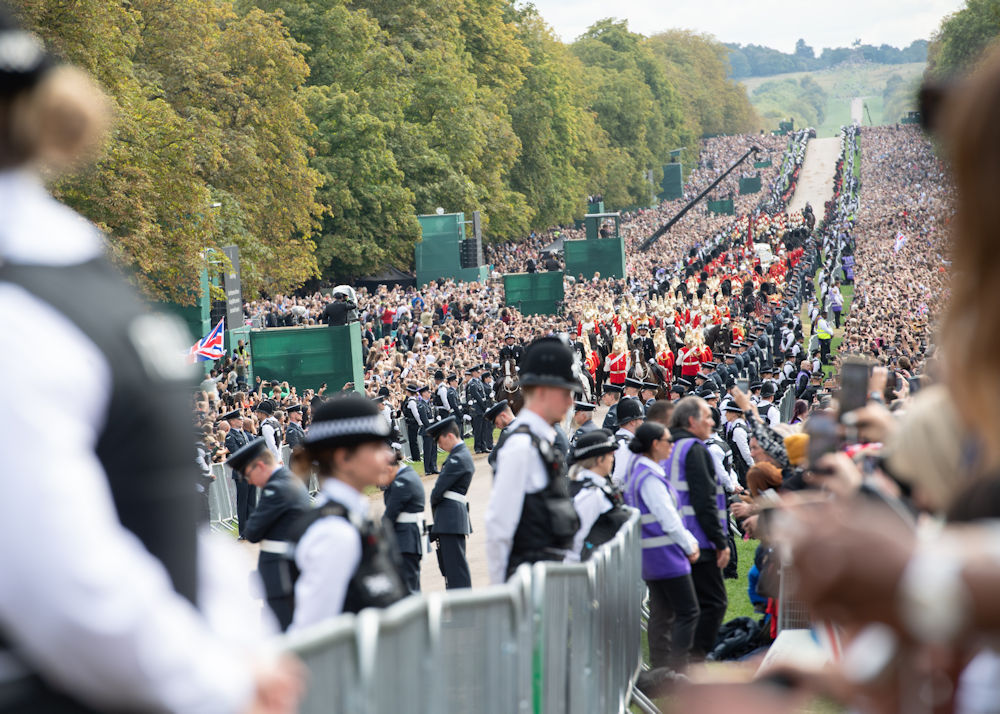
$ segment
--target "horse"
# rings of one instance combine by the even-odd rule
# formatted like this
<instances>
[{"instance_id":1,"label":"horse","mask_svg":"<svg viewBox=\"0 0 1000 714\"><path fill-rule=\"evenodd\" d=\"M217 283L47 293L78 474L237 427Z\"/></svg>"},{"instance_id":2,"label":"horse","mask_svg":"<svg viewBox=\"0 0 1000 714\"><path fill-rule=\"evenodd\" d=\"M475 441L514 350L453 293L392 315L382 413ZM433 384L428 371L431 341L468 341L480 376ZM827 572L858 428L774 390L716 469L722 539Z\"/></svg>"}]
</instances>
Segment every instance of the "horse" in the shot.
<instances>
[{"instance_id":1,"label":"horse","mask_svg":"<svg viewBox=\"0 0 1000 714\"><path fill-rule=\"evenodd\" d=\"M520 388L516 362L513 358L505 358L501 364L501 372L502 376L497 382L494 390L496 401L506 399L514 415L518 414L523 405L524 401Z\"/></svg>"}]
</instances>

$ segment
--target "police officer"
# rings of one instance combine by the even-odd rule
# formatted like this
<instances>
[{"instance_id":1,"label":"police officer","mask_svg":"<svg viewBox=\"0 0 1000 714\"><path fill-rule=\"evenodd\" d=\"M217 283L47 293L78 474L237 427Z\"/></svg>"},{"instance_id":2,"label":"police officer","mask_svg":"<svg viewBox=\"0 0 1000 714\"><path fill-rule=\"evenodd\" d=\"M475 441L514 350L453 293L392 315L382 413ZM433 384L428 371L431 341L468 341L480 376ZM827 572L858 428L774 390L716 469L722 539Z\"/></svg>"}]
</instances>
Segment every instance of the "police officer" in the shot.
<instances>
[{"instance_id":1,"label":"police officer","mask_svg":"<svg viewBox=\"0 0 1000 714\"><path fill-rule=\"evenodd\" d=\"M651 405L656 401L656 393L660 387L657 384L644 382L641 389L639 398L643 405L644 413L646 413Z\"/></svg>"},{"instance_id":2,"label":"police officer","mask_svg":"<svg viewBox=\"0 0 1000 714\"><path fill-rule=\"evenodd\" d=\"M249 484L237 469L232 469L231 476L236 484L236 503L238 534L240 538L244 538L245 526L257 503L257 490ZM226 436L225 443L230 455L235 454L252 440L250 435L242 429L244 422L239 410L234 410L221 417L230 423L231 427Z\"/></svg>"},{"instance_id":3,"label":"police officer","mask_svg":"<svg viewBox=\"0 0 1000 714\"><path fill-rule=\"evenodd\" d=\"M247 653L257 649L251 622L237 640L220 635L194 603L217 606L220 593L198 568L197 501L189 403L194 384L189 368L174 357L192 344L177 319L150 310L104 256L105 236L48 194L36 168L55 178L62 166L91 148L106 117L104 101L94 83L77 71L57 66L38 40L13 24L0 6L0 152L4 169L0 189L3 238L0 242L0 309L5 347L0 351L0 373L12 378L5 393L13 403L38 405L32 418L7 417L0 439L7 461L0 549L5 580L0 605L3 634L0 646L0 710L22 712L141 711L269 711L299 685L273 687L276 675L290 667L255 661ZM228 604L238 617L251 612L249 598L233 598Z\"/></svg>"},{"instance_id":4,"label":"police officer","mask_svg":"<svg viewBox=\"0 0 1000 714\"><path fill-rule=\"evenodd\" d=\"M507 333L505 336L505 343L499 353L499 359L501 363L508 359L513 359L519 367L524 355L524 349L522 345L514 343L516 339L514 333Z\"/></svg>"},{"instance_id":5,"label":"police officer","mask_svg":"<svg viewBox=\"0 0 1000 714\"><path fill-rule=\"evenodd\" d=\"M258 572L263 583L267 601L283 632L291 623L294 606L293 575L290 566L291 545L288 540L300 516L310 508L309 496L302 482L290 471L277 462L262 439L257 438L231 456L226 463L232 468L241 472L250 485L262 489L259 503L246 525L245 536L248 541L261 544L258 559Z\"/></svg>"},{"instance_id":6,"label":"police officer","mask_svg":"<svg viewBox=\"0 0 1000 714\"><path fill-rule=\"evenodd\" d=\"M633 340L634 345L639 348L641 357L645 360L655 359L656 349L653 340L649 335L649 325L645 323L640 323L637 327L637 335Z\"/></svg>"},{"instance_id":7,"label":"police officer","mask_svg":"<svg viewBox=\"0 0 1000 714\"><path fill-rule=\"evenodd\" d=\"M471 587L471 577L465 553L466 539L471 530L468 501L466 496L475 469L472 457L461 438L457 420L452 416L448 416L431 425L427 430L441 448L449 453L430 496L431 507L434 520L432 534L438 545L438 558L441 572L445 579L447 589Z\"/></svg>"},{"instance_id":8,"label":"police officer","mask_svg":"<svg viewBox=\"0 0 1000 714\"><path fill-rule=\"evenodd\" d=\"M619 403L618 414L619 424L614 436L618 446L615 456L615 462L612 477L612 482L616 487L621 488L628 473L628 467L631 457L628 447L636 431L643 421L645 413L642 405L634 398L626 398Z\"/></svg>"},{"instance_id":9,"label":"police officer","mask_svg":"<svg viewBox=\"0 0 1000 714\"><path fill-rule=\"evenodd\" d=\"M581 436L592 431L600 429L593 421L593 416L596 406L588 402L582 401L574 401L574 410L573 423L577 428L572 437L572 444L575 445Z\"/></svg>"},{"instance_id":10,"label":"police officer","mask_svg":"<svg viewBox=\"0 0 1000 714\"><path fill-rule=\"evenodd\" d=\"M458 393L458 375L453 373L448 375L446 382L447 386L446 393L447 406L451 414L455 417L461 431L464 436L464 413L462 407L461 400Z\"/></svg>"},{"instance_id":11,"label":"police officer","mask_svg":"<svg viewBox=\"0 0 1000 714\"><path fill-rule=\"evenodd\" d=\"M302 405L292 405L285 410L288 417L288 423L285 434L286 442L290 449L293 449L304 440L305 432L301 425L303 414L303 409Z\"/></svg>"},{"instance_id":12,"label":"police officer","mask_svg":"<svg viewBox=\"0 0 1000 714\"><path fill-rule=\"evenodd\" d=\"M570 348L558 337L536 339L525 351L519 377L525 404L498 445L495 481L486 517L488 567L491 583L503 583L520 564L549 560L562 560L572 547L572 540L579 527L579 520L570 499L564 465L554 447L555 424L562 420L573 401L573 393L581 389L582 379Z\"/></svg>"},{"instance_id":13,"label":"police officer","mask_svg":"<svg viewBox=\"0 0 1000 714\"><path fill-rule=\"evenodd\" d=\"M274 402L270 400L262 400L255 409L260 423L258 436L263 438L268 448L280 464L281 460L281 454L280 449L282 442L282 434L280 425L274 416L275 406Z\"/></svg>"},{"instance_id":14,"label":"police officer","mask_svg":"<svg viewBox=\"0 0 1000 714\"><path fill-rule=\"evenodd\" d=\"M470 369L470 379L466 390L468 404L472 417L474 440L474 453L483 453L491 450L492 444L492 426L486 421L485 414L491 405L486 395L486 389L479 377L482 365L473 365Z\"/></svg>"},{"instance_id":15,"label":"police officer","mask_svg":"<svg viewBox=\"0 0 1000 714\"><path fill-rule=\"evenodd\" d=\"M316 464L320 481L318 504L299 519L289 539L295 543L294 560L300 574L295 584L295 608L290 630L295 631L346 612L355 613L367 607L385 607L403 598L407 592L400 573L399 555L390 533L382 522L373 522L369 516L369 500L363 489L388 483L393 453L385 442L389 429L377 406L369 399L355 392L345 392L326 401L315 410L302 450L293 462L294 470L302 477Z\"/></svg>"},{"instance_id":16,"label":"police officer","mask_svg":"<svg viewBox=\"0 0 1000 714\"><path fill-rule=\"evenodd\" d=\"M437 462L437 448L434 438L428 433L427 429L435 420L432 406L428 399L429 389L425 384L418 388L418 399L416 404L422 437L422 443L425 476L439 473Z\"/></svg>"},{"instance_id":17,"label":"police officer","mask_svg":"<svg viewBox=\"0 0 1000 714\"><path fill-rule=\"evenodd\" d=\"M757 403L758 410L763 421L769 426L773 428L781 423L781 418L779 409L772 403L776 392L773 381L767 381L762 384L760 391L760 399Z\"/></svg>"},{"instance_id":18,"label":"police officer","mask_svg":"<svg viewBox=\"0 0 1000 714\"><path fill-rule=\"evenodd\" d=\"M403 404L402 410L407 432L407 438L410 449L411 461L416 462L421 460L421 444L420 433L421 421L418 406L418 387L414 384L407 384L406 389L408 395Z\"/></svg>"},{"instance_id":19,"label":"police officer","mask_svg":"<svg viewBox=\"0 0 1000 714\"><path fill-rule=\"evenodd\" d=\"M440 369L435 371L434 378L435 381L434 392L432 399L433 406L436 408L436 413L443 409L451 412L448 400L448 386L445 380L445 373Z\"/></svg>"},{"instance_id":20,"label":"police officer","mask_svg":"<svg viewBox=\"0 0 1000 714\"><path fill-rule=\"evenodd\" d=\"M425 530L424 522L425 492L420 476L408 465L403 463L401 449L396 449L394 456L394 462L390 471L393 479L384 492L385 510L383 516L383 524L394 531L396 543L401 554L401 564L400 573L409 594L420 592L420 572L421 560L424 552Z\"/></svg>"}]
</instances>

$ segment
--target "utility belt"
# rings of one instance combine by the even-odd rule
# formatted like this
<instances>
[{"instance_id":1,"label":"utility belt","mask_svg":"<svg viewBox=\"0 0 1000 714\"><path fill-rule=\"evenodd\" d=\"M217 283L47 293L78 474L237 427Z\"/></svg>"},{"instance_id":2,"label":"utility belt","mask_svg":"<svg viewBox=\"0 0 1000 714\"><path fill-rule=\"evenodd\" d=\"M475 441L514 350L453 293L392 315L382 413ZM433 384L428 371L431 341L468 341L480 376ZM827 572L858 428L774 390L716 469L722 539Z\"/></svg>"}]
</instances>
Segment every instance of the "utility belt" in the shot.
<instances>
[{"instance_id":1,"label":"utility belt","mask_svg":"<svg viewBox=\"0 0 1000 714\"><path fill-rule=\"evenodd\" d=\"M398 515L395 521L395 525L406 524L414 524L418 527L421 552L420 553L421 557L431 552L430 537L430 527L426 523L424 513L403 512Z\"/></svg>"},{"instance_id":2,"label":"utility belt","mask_svg":"<svg viewBox=\"0 0 1000 714\"><path fill-rule=\"evenodd\" d=\"M293 544L286 541L264 539L259 544L261 553L268 553L285 556L289 556L293 550Z\"/></svg>"}]
</instances>

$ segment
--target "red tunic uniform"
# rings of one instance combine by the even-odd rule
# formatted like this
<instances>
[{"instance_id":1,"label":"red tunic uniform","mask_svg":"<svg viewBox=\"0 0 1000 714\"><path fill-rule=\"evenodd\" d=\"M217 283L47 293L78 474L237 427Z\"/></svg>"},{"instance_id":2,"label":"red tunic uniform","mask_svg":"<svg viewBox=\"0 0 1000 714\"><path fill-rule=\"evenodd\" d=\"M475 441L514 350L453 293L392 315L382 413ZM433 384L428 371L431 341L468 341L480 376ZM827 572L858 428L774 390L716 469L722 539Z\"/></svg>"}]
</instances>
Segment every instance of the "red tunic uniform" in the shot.
<instances>
[{"instance_id":1,"label":"red tunic uniform","mask_svg":"<svg viewBox=\"0 0 1000 714\"><path fill-rule=\"evenodd\" d=\"M628 365L628 358L626 354L611 353L608 357L608 364L609 380L611 384L621 385L625 383Z\"/></svg>"}]
</instances>

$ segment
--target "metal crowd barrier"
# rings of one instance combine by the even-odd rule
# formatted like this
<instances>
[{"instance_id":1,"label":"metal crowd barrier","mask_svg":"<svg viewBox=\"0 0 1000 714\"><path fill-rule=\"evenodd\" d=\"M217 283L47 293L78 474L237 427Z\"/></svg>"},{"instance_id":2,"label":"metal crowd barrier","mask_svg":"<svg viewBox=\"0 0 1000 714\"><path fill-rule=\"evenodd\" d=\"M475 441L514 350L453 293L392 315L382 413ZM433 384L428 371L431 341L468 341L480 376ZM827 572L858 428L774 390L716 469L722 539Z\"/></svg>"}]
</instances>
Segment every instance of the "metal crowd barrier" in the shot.
<instances>
[{"instance_id":1,"label":"metal crowd barrier","mask_svg":"<svg viewBox=\"0 0 1000 714\"><path fill-rule=\"evenodd\" d=\"M599 548L588 562L579 564L543 563L522 566L504 585L412 596L386 610L366 610L357 615L346 615L308 630L284 636L284 645L303 660L309 671L309 690L301 707L302 714L379 714L404 711L416 714L510 714L516 712L543 714L602 714L627 712L641 661L640 622L642 593L639 513L635 511L613 540Z\"/></svg>"}]
</instances>

